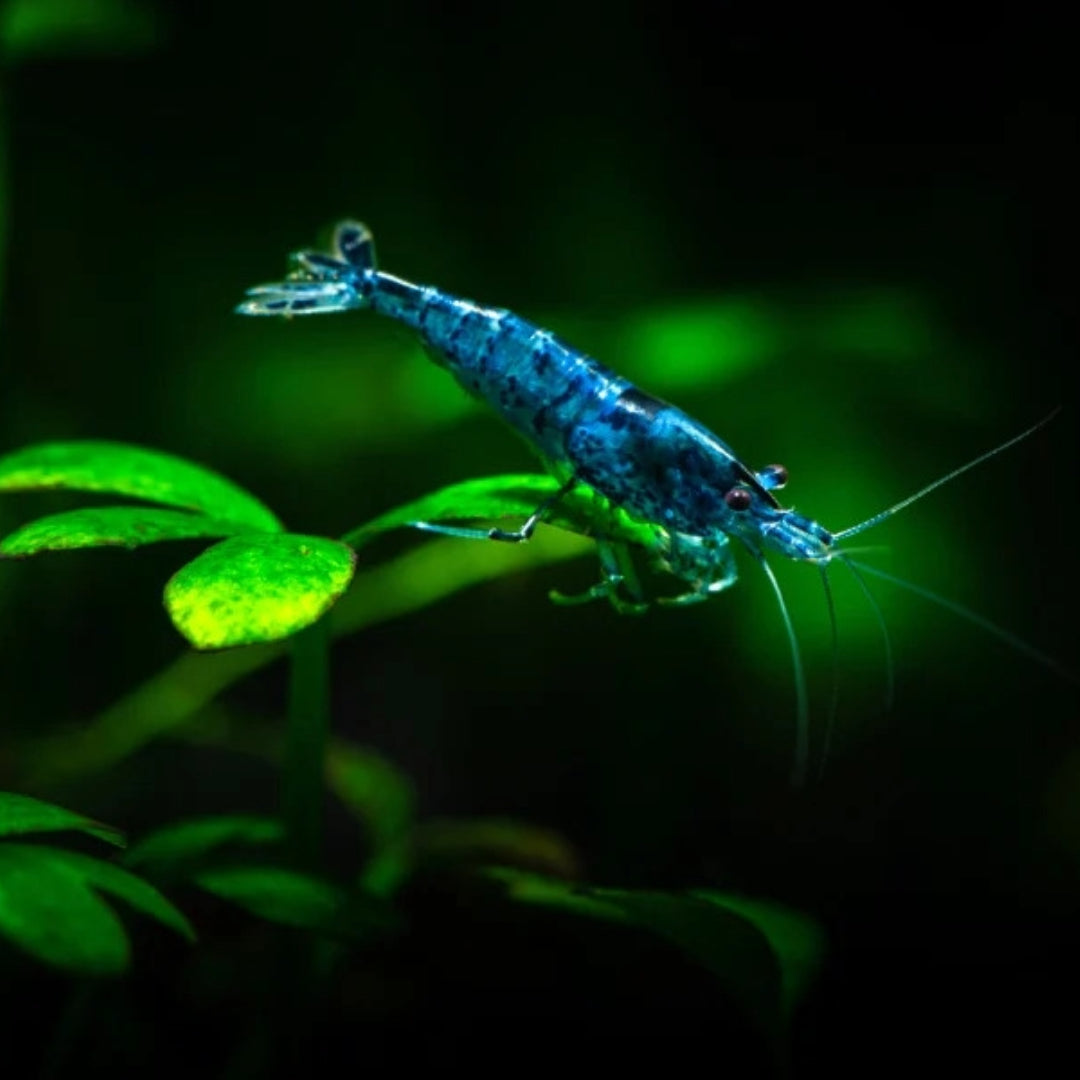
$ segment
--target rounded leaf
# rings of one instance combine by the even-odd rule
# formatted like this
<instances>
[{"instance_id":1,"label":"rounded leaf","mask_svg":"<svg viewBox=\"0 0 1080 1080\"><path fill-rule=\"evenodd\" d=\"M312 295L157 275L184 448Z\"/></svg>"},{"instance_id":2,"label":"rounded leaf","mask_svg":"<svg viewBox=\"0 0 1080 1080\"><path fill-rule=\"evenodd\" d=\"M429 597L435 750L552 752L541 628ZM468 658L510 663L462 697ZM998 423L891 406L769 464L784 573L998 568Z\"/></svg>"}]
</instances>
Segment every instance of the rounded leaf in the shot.
<instances>
[{"instance_id":1,"label":"rounded leaf","mask_svg":"<svg viewBox=\"0 0 1080 1080\"><path fill-rule=\"evenodd\" d=\"M276 516L254 496L217 473L176 456L128 444L99 441L36 444L0 458L0 492L58 489L118 494L204 514L210 517L272 533L282 530Z\"/></svg>"},{"instance_id":2,"label":"rounded leaf","mask_svg":"<svg viewBox=\"0 0 1080 1080\"><path fill-rule=\"evenodd\" d=\"M353 576L356 554L345 544L324 538L289 534L260 534L229 539L215 545L174 574L165 588L165 605L177 629L198 649L214 649L284 639L318 620L344 592Z\"/></svg>"}]
</instances>

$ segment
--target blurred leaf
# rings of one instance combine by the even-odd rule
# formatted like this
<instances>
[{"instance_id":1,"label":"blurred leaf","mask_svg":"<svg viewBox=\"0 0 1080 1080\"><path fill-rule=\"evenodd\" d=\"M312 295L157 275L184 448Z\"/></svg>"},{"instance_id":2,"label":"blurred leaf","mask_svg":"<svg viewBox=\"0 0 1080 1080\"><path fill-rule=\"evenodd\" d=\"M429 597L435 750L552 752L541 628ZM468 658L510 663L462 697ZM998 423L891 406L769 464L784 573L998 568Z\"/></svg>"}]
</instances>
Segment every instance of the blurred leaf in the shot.
<instances>
[{"instance_id":1,"label":"blurred leaf","mask_svg":"<svg viewBox=\"0 0 1080 1080\"><path fill-rule=\"evenodd\" d=\"M329 936L365 941L384 932L395 924L390 910L383 902L345 890L327 881L281 867L240 866L210 870L196 875L195 880L203 889L239 905L260 918L284 925L317 932Z\"/></svg>"},{"instance_id":2,"label":"blurred leaf","mask_svg":"<svg viewBox=\"0 0 1080 1080\"><path fill-rule=\"evenodd\" d=\"M232 538L217 544L181 568L166 584L165 605L176 627L197 649L219 648L280 640L317 621L344 592L353 576L356 557L352 549L337 541L294 534L266 534Z\"/></svg>"},{"instance_id":3,"label":"blurred leaf","mask_svg":"<svg viewBox=\"0 0 1080 1080\"><path fill-rule=\"evenodd\" d=\"M209 517L262 531L277 532L282 528L275 516L257 498L218 474L173 455L126 444L98 441L36 444L0 458L0 492L60 489L121 495L202 513Z\"/></svg>"},{"instance_id":4,"label":"blurred leaf","mask_svg":"<svg viewBox=\"0 0 1080 1080\"><path fill-rule=\"evenodd\" d=\"M105 903L88 888L80 875L54 859L55 850L19 844L0 843L0 933L40 960L83 975L111 975L123 972L130 963L130 947L121 923Z\"/></svg>"},{"instance_id":5,"label":"blurred leaf","mask_svg":"<svg viewBox=\"0 0 1080 1080\"><path fill-rule=\"evenodd\" d=\"M172 929L190 941L195 941L195 932L185 916L150 884L119 866L76 852L42 848L54 865L68 870L97 889L118 897L140 912Z\"/></svg>"},{"instance_id":6,"label":"blurred leaf","mask_svg":"<svg viewBox=\"0 0 1080 1080\"><path fill-rule=\"evenodd\" d=\"M388 895L407 871L408 860L405 841L413 821L415 809L415 791L409 778L384 758L373 751L335 740L329 746L326 762L327 783L344 805L356 814L365 827L371 843L371 851L362 878L365 889L377 895Z\"/></svg>"},{"instance_id":7,"label":"blurred leaf","mask_svg":"<svg viewBox=\"0 0 1080 1080\"><path fill-rule=\"evenodd\" d=\"M563 836L552 830L522 822L494 818L470 820L427 820L416 827L411 840L417 870L438 870L464 866L501 865L567 879L575 878L580 870L577 854Z\"/></svg>"},{"instance_id":8,"label":"blurred leaf","mask_svg":"<svg viewBox=\"0 0 1080 1080\"><path fill-rule=\"evenodd\" d=\"M280 822L273 819L249 815L234 815L181 821L157 830L130 848L123 859L127 866L151 865L155 871L163 867L170 870L181 864L194 864L232 844L271 844L284 840L284 829Z\"/></svg>"},{"instance_id":9,"label":"blurred leaf","mask_svg":"<svg viewBox=\"0 0 1080 1080\"><path fill-rule=\"evenodd\" d=\"M358 549L380 534L421 521L434 523L516 517L523 521L536 510L539 504L558 490L560 481L546 474L509 474L466 481L451 485L388 512L346 534L343 541ZM545 523L586 535L597 535L650 547L656 547L656 527L638 523L586 485L582 484L557 502Z\"/></svg>"},{"instance_id":10,"label":"blurred leaf","mask_svg":"<svg viewBox=\"0 0 1080 1080\"><path fill-rule=\"evenodd\" d=\"M99 838L122 848L125 843L123 835L119 830L63 808L23 795L7 792L0 792L0 836L69 830L80 831Z\"/></svg>"},{"instance_id":11,"label":"blurred leaf","mask_svg":"<svg viewBox=\"0 0 1080 1080\"><path fill-rule=\"evenodd\" d=\"M202 515L153 507L136 507L87 508L65 512L38 519L23 526L0 541L0 557L19 558L43 552L103 546L119 546L131 549L148 544L171 540L225 537L252 531L250 526L210 518Z\"/></svg>"},{"instance_id":12,"label":"blurred leaf","mask_svg":"<svg viewBox=\"0 0 1080 1080\"><path fill-rule=\"evenodd\" d=\"M780 964L785 1012L789 1017L810 986L820 968L826 949L825 935L820 926L806 915L772 902L704 890L694 890L691 895L707 902L721 906L751 921L765 937Z\"/></svg>"},{"instance_id":13,"label":"blurred leaf","mask_svg":"<svg viewBox=\"0 0 1080 1080\"><path fill-rule=\"evenodd\" d=\"M147 3L137 3L132 0L8 0L0 9L0 51L10 60L23 60L36 56L89 52L126 53L145 49L157 43L160 34L155 13Z\"/></svg>"},{"instance_id":14,"label":"blurred leaf","mask_svg":"<svg viewBox=\"0 0 1080 1080\"><path fill-rule=\"evenodd\" d=\"M791 1004L807 984L810 971L821 951L821 933L809 919L776 906L715 893L683 894L577 886L505 868L491 868L485 873L506 886L508 895L517 900L557 908L608 921L629 923L659 934L709 970L776 1046L782 1041Z\"/></svg>"}]
</instances>

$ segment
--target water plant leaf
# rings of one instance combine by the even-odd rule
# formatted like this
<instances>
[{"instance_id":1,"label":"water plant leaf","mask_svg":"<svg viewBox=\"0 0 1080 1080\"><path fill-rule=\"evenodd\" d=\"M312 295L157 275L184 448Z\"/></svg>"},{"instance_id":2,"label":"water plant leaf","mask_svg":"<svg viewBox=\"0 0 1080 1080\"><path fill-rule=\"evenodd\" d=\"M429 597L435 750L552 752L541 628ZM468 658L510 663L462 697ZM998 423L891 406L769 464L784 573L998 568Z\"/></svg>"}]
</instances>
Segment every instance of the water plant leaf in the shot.
<instances>
[{"instance_id":1,"label":"water plant leaf","mask_svg":"<svg viewBox=\"0 0 1080 1080\"><path fill-rule=\"evenodd\" d=\"M471 866L494 865L513 867L564 879L574 879L580 870L579 859L568 841L556 831L523 822L498 818L476 819L435 819L422 822L415 828L411 840L416 867L419 871L452 869Z\"/></svg>"},{"instance_id":2,"label":"water plant leaf","mask_svg":"<svg viewBox=\"0 0 1080 1080\"><path fill-rule=\"evenodd\" d=\"M278 866L235 866L217 868L197 874L194 879L198 885L212 893L241 906L258 917L274 923L317 932L330 937L366 941L391 929L396 921L387 905L379 899L349 891L327 881L301 872Z\"/></svg>"},{"instance_id":3,"label":"water plant leaf","mask_svg":"<svg viewBox=\"0 0 1080 1080\"><path fill-rule=\"evenodd\" d=\"M215 545L181 568L166 584L165 605L177 629L199 650L275 641L287 637L317 621L344 592L353 576L356 554L346 545L326 538L287 534L258 534L232 538Z\"/></svg>"},{"instance_id":4,"label":"water plant leaf","mask_svg":"<svg viewBox=\"0 0 1080 1080\"><path fill-rule=\"evenodd\" d=\"M821 927L806 915L774 902L708 890L693 890L692 896L736 913L754 924L767 940L780 965L781 973L781 987L785 1012L789 1017L808 989L820 968L826 949L825 935Z\"/></svg>"},{"instance_id":5,"label":"water plant leaf","mask_svg":"<svg viewBox=\"0 0 1080 1080\"><path fill-rule=\"evenodd\" d=\"M358 549L380 534L421 521L436 523L514 517L524 521L544 499L553 496L560 486L558 480L548 474L507 474L465 481L450 485L383 514L346 534L343 541ZM602 535L607 538L652 547L656 541L656 527L635 521L623 511L616 508L587 485L581 484L559 501L545 520L549 524L584 535Z\"/></svg>"},{"instance_id":6,"label":"water plant leaf","mask_svg":"<svg viewBox=\"0 0 1080 1080\"><path fill-rule=\"evenodd\" d=\"M35 56L49 56L63 53L102 52L119 54L143 50L156 44L160 36L157 17L152 9L133 0L9 0L0 9L0 48L9 59L22 60Z\"/></svg>"},{"instance_id":7,"label":"water plant leaf","mask_svg":"<svg viewBox=\"0 0 1080 1080\"><path fill-rule=\"evenodd\" d=\"M130 848L126 853L123 861L128 866L150 865L156 871L197 863L232 845L261 845L281 842L284 838L284 829L281 823L274 819L252 815L234 815L209 817L180 821L155 831Z\"/></svg>"},{"instance_id":8,"label":"water plant leaf","mask_svg":"<svg viewBox=\"0 0 1080 1080\"><path fill-rule=\"evenodd\" d=\"M410 779L386 759L373 751L338 740L332 740L326 758L327 784L344 805L357 816L364 826L371 845L362 879L365 889L377 895L388 895L407 872L409 860L406 841L414 819L416 795Z\"/></svg>"},{"instance_id":9,"label":"water plant leaf","mask_svg":"<svg viewBox=\"0 0 1080 1080\"><path fill-rule=\"evenodd\" d=\"M140 912L170 928L191 942L196 938L194 930L185 916L152 885L117 865L76 852L58 849L42 848L51 864L69 871L96 889L118 897Z\"/></svg>"},{"instance_id":10,"label":"water plant leaf","mask_svg":"<svg viewBox=\"0 0 1080 1080\"><path fill-rule=\"evenodd\" d=\"M731 997L775 1044L782 1040L790 1010L807 984L822 950L822 933L810 919L776 905L709 891L698 893L668 893L582 886L503 867L486 869L485 875L501 882L513 900L559 908L593 918L635 925L660 935L711 972Z\"/></svg>"},{"instance_id":11,"label":"water plant leaf","mask_svg":"<svg viewBox=\"0 0 1080 1080\"><path fill-rule=\"evenodd\" d=\"M277 518L257 498L219 474L187 460L159 451L126 444L103 441L75 441L31 445L0 458L0 491L23 491L59 489L120 495L201 513L213 518L262 531L277 532L283 528Z\"/></svg>"},{"instance_id":12,"label":"water plant leaf","mask_svg":"<svg viewBox=\"0 0 1080 1080\"><path fill-rule=\"evenodd\" d=\"M3 842L0 846L0 934L43 962L84 975L98 976L120 974L130 963L130 946L122 924L106 903L91 890L80 875L52 858L53 849Z\"/></svg>"},{"instance_id":13,"label":"water plant leaf","mask_svg":"<svg viewBox=\"0 0 1080 1080\"><path fill-rule=\"evenodd\" d=\"M210 653L187 651L84 725L31 741L19 748L19 770L28 786L45 786L110 768L155 738L174 731L233 684L282 657L286 647L281 641L242 649ZM577 558L590 552L592 546L574 534L550 529L527 545L463 543L438 539L421 545L389 562L358 574L355 584L329 614L331 632L335 639L416 611L468 587Z\"/></svg>"},{"instance_id":14,"label":"water plant leaf","mask_svg":"<svg viewBox=\"0 0 1080 1080\"><path fill-rule=\"evenodd\" d=\"M197 538L220 538L250 532L252 527L201 515L157 507L120 506L86 508L50 515L27 523L0 541L0 558L20 558L44 552L106 546L118 546L130 549L157 542Z\"/></svg>"},{"instance_id":15,"label":"water plant leaf","mask_svg":"<svg viewBox=\"0 0 1080 1080\"><path fill-rule=\"evenodd\" d=\"M24 795L8 792L0 792L0 837L32 833L72 830L83 832L120 847L124 847L125 841L120 830L58 806Z\"/></svg>"}]
</instances>

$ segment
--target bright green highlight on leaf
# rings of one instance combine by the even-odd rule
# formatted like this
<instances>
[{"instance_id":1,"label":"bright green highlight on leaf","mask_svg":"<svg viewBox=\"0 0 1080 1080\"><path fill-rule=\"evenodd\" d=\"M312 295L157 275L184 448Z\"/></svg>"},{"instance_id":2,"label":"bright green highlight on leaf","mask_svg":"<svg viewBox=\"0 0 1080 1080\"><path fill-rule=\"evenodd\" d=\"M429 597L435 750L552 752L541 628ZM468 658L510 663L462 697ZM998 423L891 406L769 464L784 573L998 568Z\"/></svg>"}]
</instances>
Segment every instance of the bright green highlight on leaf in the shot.
<instances>
[{"instance_id":1,"label":"bright green highlight on leaf","mask_svg":"<svg viewBox=\"0 0 1080 1080\"><path fill-rule=\"evenodd\" d=\"M9 792L0 792L0 837L31 833L73 830L87 833L120 847L124 846L123 835L119 830L63 808L31 797Z\"/></svg>"},{"instance_id":2,"label":"bright green highlight on leaf","mask_svg":"<svg viewBox=\"0 0 1080 1080\"><path fill-rule=\"evenodd\" d=\"M453 484L388 512L346 534L343 541L358 549L378 535L420 521L433 523L514 517L524 521L542 501L558 490L559 482L548 474L506 474ZM653 548L657 540L657 527L636 522L586 485L581 484L559 502L546 520L550 524L585 535L597 535Z\"/></svg>"},{"instance_id":3,"label":"bright green highlight on leaf","mask_svg":"<svg viewBox=\"0 0 1080 1080\"><path fill-rule=\"evenodd\" d=\"M274 641L291 635L319 619L343 593L353 576L356 556L350 547L330 539L290 534L240 536L220 542L187 564L170 579L165 590L165 605L176 627L196 648L207 649Z\"/></svg>"},{"instance_id":4,"label":"bright green highlight on leaf","mask_svg":"<svg viewBox=\"0 0 1080 1080\"><path fill-rule=\"evenodd\" d=\"M219 474L172 455L126 444L98 441L37 444L0 458L0 491L19 491L60 489L121 495L201 513L218 520L262 531L279 532L282 524L259 500Z\"/></svg>"},{"instance_id":5,"label":"bright green highlight on leaf","mask_svg":"<svg viewBox=\"0 0 1080 1080\"><path fill-rule=\"evenodd\" d=\"M19 558L43 552L106 546L117 546L131 549L148 544L171 540L226 537L251 531L251 527L195 514L156 507L114 507L84 508L40 518L23 526L0 541L0 557Z\"/></svg>"},{"instance_id":6,"label":"bright green highlight on leaf","mask_svg":"<svg viewBox=\"0 0 1080 1080\"><path fill-rule=\"evenodd\" d=\"M0 933L40 960L85 975L111 975L123 972L130 963L130 947L123 926L95 890L111 893L193 941L195 935L185 917L152 887L117 866L75 852L24 844L0 843Z\"/></svg>"},{"instance_id":7,"label":"bright green highlight on leaf","mask_svg":"<svg viewBox=\"0 0 1080 1080\"><path fill-rule=\"evenodd\" d=\"M8 0L0 9L0 50L12 59L21 60L29 57L88 52L126 53L144 49L155 44L159 36L154 13L147 3L138 3L134 0Z\"/></svg>"}]
</instances>

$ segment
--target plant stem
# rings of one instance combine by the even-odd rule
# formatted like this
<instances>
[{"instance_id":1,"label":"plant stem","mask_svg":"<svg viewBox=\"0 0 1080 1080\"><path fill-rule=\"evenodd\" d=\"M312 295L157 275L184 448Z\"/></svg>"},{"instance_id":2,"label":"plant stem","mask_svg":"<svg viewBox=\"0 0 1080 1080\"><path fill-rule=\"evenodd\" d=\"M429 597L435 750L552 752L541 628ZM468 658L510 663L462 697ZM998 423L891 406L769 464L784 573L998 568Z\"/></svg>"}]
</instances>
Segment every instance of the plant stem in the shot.
<instances>
[{"instance_id":1,"label":"plant stem","mask_svg":"<svg viewBox=\"0 0 1080 1080\"><path fill-rule=\"evenodd\" d=\"M282 813L294 861L299 869L318 870L322 858L324 801L324 776L328 734L329 699L329 644L328 621L323 618L295 635L291 641L291 663L287 731L282 780Z\"/></svg>"}]
</instances>

